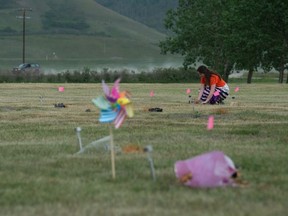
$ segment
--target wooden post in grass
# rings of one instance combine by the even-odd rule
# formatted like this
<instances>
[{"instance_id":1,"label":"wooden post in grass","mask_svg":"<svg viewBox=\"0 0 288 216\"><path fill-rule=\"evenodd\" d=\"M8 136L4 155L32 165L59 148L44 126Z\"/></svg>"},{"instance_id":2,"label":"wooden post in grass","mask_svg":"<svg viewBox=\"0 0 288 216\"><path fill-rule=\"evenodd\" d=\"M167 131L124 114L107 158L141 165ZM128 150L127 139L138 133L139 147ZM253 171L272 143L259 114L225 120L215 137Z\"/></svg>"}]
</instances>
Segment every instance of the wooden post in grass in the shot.
<instances>
[{"instance_id":1,"label":"wooden post in grass","mask_svg":"<svg viewBox=\"0 0 288 216\"><path fill-rule=\"evenodd\" d=\"M112 173L112 177L114 180L116 176L115 171L115 156L114 145L113 136L112 125L110 123L110 142L111 158L111 163Z\"/></svg>"}]
</instances>

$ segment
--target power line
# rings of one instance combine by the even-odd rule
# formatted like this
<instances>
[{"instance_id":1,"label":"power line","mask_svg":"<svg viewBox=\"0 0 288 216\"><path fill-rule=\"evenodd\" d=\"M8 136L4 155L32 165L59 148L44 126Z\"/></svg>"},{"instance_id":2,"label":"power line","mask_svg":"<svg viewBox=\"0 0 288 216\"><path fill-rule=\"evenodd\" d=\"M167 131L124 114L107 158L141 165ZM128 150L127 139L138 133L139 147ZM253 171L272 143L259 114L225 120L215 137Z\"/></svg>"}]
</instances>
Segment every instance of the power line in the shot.
<instances>
[{"instance_id":1,"label":"power line","mask_svg":"<svg viewBox=\"0 0 288 216\"><path fill-rule=\"evenodd\" d=\"M25 42L26 26L26 19L30 19L30 17L27 17L26 14L27 11L32 11L32 9L30 8L20 8L22 9L18 9L18 11L22 11L22 16L16 16L17 19L22 19L23 21L23 28L22 33L23 31L22 38L23 42L22 51L22 63L25 63Z\"/></svg>"}]
</instances>

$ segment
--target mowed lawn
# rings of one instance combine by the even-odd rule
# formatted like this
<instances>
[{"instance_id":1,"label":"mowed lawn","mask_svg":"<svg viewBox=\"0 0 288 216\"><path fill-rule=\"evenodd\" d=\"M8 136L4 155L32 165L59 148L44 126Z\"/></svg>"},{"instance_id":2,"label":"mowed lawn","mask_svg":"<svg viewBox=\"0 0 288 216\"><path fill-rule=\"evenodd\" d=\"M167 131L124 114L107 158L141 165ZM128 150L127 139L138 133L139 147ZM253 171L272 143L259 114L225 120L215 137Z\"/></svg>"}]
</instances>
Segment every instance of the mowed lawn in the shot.
<instances>
[{"instance_id":1,"label":"mowed lawn","mask_svg":"<svg viewBox=\"0 0 288 216\"><path fill-rule=\"evenodd\" d=\"M152 181L147 154L139 152L123 153L116 154L116 179L112 181L110 154L100 149L95 149L83 154L75 154L79 149L75 130L76 126L82 128L81 134L84 147L93 141L109 135L109 125L98 123L99 111L90 100L103 94L101 84L27 84L0 84L0 215L21 215L25 216L40 215L110 215L172 215L183 216L187 215L240 216L249 215L254 216L287 215L288 209L287 201L288 193L288 84L231 84L231 93L224 105L193 105L188 103L187 88L191 88L193 98L198 92L198 84L120 84L120 90L127 90L132 93L132 100L134 104L135 117L126 119L121 128L113 131L115 145L123 149L130 146L142 148L148 145L153 145L153 158L155 166L156 181ZM209 189L194 189L183 186L177 181L174 172L174 163L212 150L224 151L235 163L239 169L243 181L248 182L246 186ZM214 129L207 131L207 120L210 115L214 115ZM147 112L152 107L162 108L163 112ZM55 103L64 103L67 108L54 108ZM65 92L58 92L58 86L65 86ZM156 93L153 98L149 95L152 90ZM239 87L239 92L234 92L235 87Z\"/></svg>"}]
</instances>

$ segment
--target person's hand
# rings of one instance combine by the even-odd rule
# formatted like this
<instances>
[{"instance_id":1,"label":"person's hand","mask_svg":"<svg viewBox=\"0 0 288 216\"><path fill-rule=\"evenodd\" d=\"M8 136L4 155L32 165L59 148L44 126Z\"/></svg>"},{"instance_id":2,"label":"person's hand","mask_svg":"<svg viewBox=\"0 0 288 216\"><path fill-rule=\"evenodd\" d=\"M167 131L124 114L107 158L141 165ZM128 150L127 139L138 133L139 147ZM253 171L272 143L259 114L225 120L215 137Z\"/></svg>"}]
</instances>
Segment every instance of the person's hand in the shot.
<instances>
[{"instance_id":1,"label":"person's hand","mask_svg":"<svg viewBox=\"0 0 288 216\"><path fill-rule=\"evenodd\" d=\"M208 102L209 101L205 101L201 103L204 105L208 103Z\"/></svg>"}]
</instances>

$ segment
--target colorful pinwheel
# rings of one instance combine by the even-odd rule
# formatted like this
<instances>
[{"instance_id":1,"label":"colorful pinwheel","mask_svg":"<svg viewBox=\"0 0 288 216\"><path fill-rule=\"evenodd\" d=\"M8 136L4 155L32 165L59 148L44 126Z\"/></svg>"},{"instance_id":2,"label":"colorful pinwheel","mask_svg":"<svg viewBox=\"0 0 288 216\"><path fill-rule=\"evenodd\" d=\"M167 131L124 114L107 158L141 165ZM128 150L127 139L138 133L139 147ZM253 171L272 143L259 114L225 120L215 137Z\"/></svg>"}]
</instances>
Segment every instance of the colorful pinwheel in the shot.
<instances>
[{"instance_id":1,"label":"colorful pinwheel","mask_svg":"<svg viewBox=\"0 0 288 216\"><path fill-rule=\"evenodd\" d=\"M114 84L111 90L109 88L107 84L102 80L102 85L103 91L105 96L100 96L95 99L91 100L100 110L100 116L99 121L102 123L114 123L116 129L120 127L126 118L126 116L131 117L135 116L134 115L131 99L130 101L130 94L126 91L120 92L119 87L120 79L117 79L114 83Z\"/></svg>"}]
</instances>

